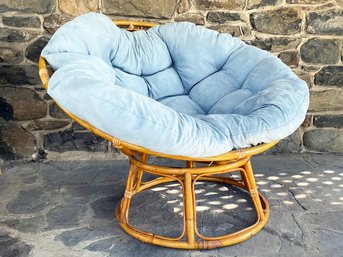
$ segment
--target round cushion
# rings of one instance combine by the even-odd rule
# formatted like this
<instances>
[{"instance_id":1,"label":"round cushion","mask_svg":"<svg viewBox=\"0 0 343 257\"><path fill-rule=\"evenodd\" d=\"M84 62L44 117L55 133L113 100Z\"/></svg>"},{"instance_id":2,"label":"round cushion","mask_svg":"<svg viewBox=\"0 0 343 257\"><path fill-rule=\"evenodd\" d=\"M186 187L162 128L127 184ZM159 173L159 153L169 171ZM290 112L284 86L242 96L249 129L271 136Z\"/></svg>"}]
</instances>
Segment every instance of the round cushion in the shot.
<instances>
[{"instance_id":1,"label":"round cushion","mask_svg":"<svg viewBox=\"0 0 343 257\"><path fill-rule=\"evenodd\" d=\"M307 84L298 78L292 71L275 56L267 52L246 44L237 38L186 22L159 25L146 31L128 32L119 28L108 18L102 14L90 13L78 17L62 26L53 36L41 54L55 71L49 82L48 93L67 110L97 128L124 141L166 154L194 157L208 157L222 154L231 150L282 139L295 131L304 120L309 102L309 94Z\"/></svg>"}]
</instances>

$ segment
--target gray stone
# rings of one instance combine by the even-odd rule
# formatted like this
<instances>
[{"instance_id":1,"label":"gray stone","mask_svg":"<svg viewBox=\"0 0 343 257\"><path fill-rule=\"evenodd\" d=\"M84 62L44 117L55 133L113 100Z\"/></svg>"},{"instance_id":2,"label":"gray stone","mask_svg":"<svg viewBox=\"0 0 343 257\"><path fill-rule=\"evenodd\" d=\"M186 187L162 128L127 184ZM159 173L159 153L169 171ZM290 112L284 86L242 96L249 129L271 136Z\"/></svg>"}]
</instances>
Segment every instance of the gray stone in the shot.
<instances>
[{"instance_id":1,"label":"gray stone","mask_svg":"<svg viewBox=\"0 0 343 257\"><path fill-rule=\"evenodd\" d=\"M0 63L4 63L13 64L21 62L23 59L23 55L21 51L10 48L4 47L0 47Z\"/></svg>"},{"instance_id":2,"label":"gray stone","mask_svg":"<svg viewBox=\"0 0 343 257\"><path fill-rule=\"evenodd\" d=\"M265 50L273 52L278 52L286 50L296 49L300 42L300 40L298 39L293 39L284 37L270 38L258 38L252 41L251 40L251 44L264 50Z\"/></svg>"},{"instance_id":3,"label":"gray stone","mask_svg":"<svg viewBox=\"0 0 343 257\"><path fill-rule=\"evenodd\" d=\"M332 86L343 87L343 66L329 66L322 68L315 76L315 84L319 85L328 86Z\"/></svg>"},{"instance_id":4,"label":"gray stone","mask_svg":"<svg viewBox=\"0 0 343 257\"><path fill-rule=\"evenodd\" d=\"M276 210L270 212L270 222L267 223L266 229L269 233L275 237L278 237L282 239L284 244L289 240L291 244L291 248L295 246L300 244L305 248L303 240L303 229L300 223L299 226L299 220L295 212L282 212ZM286 255L280 255L283 256L288 256Z\"/></svg>"},{"instance_id":5,"label":"gray stone","mask_svg":"<svg viewBox=\"0 0 343 257\"><path fill-rule=\"evenodd\" d=\"M281 52L278 56L284 63L290 67L297 67L299 64L299 59L298 52L296 51L284 51L286 52Z\"/></svg>"},{"instance_id":6,"label":"gray stone","mask_svg":"<svg viewBox=\"0 0 343 257\"><path fill-rule=\"evenodd\" d=\"M66 126L71 123L69 121L57 120L47 120L41 121L35 120L37 121L33 121L27 125L26 129L32 131L39 131L60 129L66 127Z\"/></svg>"},{"instance_id":7,"label":"gray stone","mask_svg":"<svg viewBox=\"0 0 343 257\"><path fill-rule=\"evenodd\" d=\"M97 200L91 204L91 207L93 211L94 215L95 218L100 219L113 219L114 217L114 211L116 207L116 206L123 195L117 194L119 195L106 197Z\"/></svg>"},{"instance_id":8,"label":"gray stone","mask_svg":"<svg viewBox=\"0 0 343 257\"><path fill-rule=\"evenodd\" d=\"M247 8L250 9L255 9L267 6L276 6L282 3L282 0L248 0Z\"/></svg>"},{"instance_id":9,"label":"gray stone","mask_svg":"<svg viewBox=\"0 0 343 257\"><path fill-rule=\"evenodd\" d=\"M69 151L81 150L90 151L107 151L107 141L94 134L90 132L82 132L64 131L62 132L57 132L48 134L44 136L44 145L45 149L58 152Z\"/></svg>"},{"instance_id":10,"label":"gray stone","mask_svg":"<svg viewBox=\"0 0 343 257\"><path fill-rule=\"evenodd\" d=\"M310 102L309 111L339 111L343 110L343 91L339 90L329 90L325 91L315 91L311 92L310 97Z\"/></svg>"},{"instance_id":11,"label":"gray stone","mask_svg":"<svg viewBox=\"0 0 343 257\"><path fill-rule=\"evenodd\" d=\"M200 251L178 250L146 244L133 238L122 230L114 218L113 209L123 194L128 167L128 161L49 161L41 163L17 163L2 167L3 174L0 178L0 193L3 204L0 208L1 227L4 231L9 230L11 234L29 241L33 248L31 256L46 256L48 252L56 256L106 256L121 257L146 255L154 257L161 256L169 257L262 256L272 257L277 256L337 256L341 248L343 204L341 187L343 170L342 155L334 154L304 154L260 155L252 158L253 165L259 190L268 200L271 208L268 223L261 231L243 243L212 250ZM198 206L211 207L210 210L197 212L198 229L208 234L213 233L219 234L239 226L253 224L251 209L243 209L249 206L249 194L244 193L243 199L238 198L239 190L229 187L227 192L221 184L196 185L197 192L196 197ZM157 230L166 233L176 230L180 224L172 216L176 215L182 224L182 217L174 207L181 207L179 194L170 187L160 185L158 191L148 190L132 198L133 207L132 220L142 229L153 227ZM5 209L6 203L17 196L18 190L27 191L34 187L43 188L54 194L49 198L54 201L40 214L31 213L23 215L13 215ZM60 209L54 213L62 218L72 213L73 226L66 220L69 227L65 229L57 222L48 228L55 230L48 231L44 214L58 203ZM23 178L25 174L41 176L45 177L49 172L50 180L38 179L35 185L25 184ZM88 211L79 215L60 206L84 206ZM217 216L214 210L224 210L223 206L227 203L238 204L239 208L226 210L224 214ZM4 248L8 249L6 240L0 240L0 256L10 256ZM152 163L176 164L168 160L161 160L153 158ZM51 182L59 181L69 185L51 186ZM85 217L78 221L76 217Z\"/></svg>"},{"instance_id":12,"label":"gray stone","mask_svg":"<svg viewBox=\"0 0 343 257\"><path fill-rule=\"evenodd\" d=\"M7 257L28 257L31 251L31 246L27 245L26 243L22 242L17 238L11 237L10 235L3 233L5 232L0 232L0 246L1 244L0 251L0 256Z\"/></svg>"},{"instance_id":13,"label":"gray stone","mask_svg":"<svg viewBox=\"0 0 343 257\"><path fill-rule=\"evenodd\" d=\"M241 213L242 217L244 214L244 218L240 218L239 215L232 213L231 214L227 213L221 213L215 214L210 212L204 212L200 214L198 218L201 222L198 227L199 231L202 235L211 237L216 236L220 236L244 229L247 223L252 224L256 219L255 215L253 211ZM248 199L242 198L240 198L246 200Z\"/></svg>"},{"instance_id":14,"label":"gray stone","mask_svg":"<svg viewBox=\"0 0 343 257\"><path fill-rule=\"evenodd\" d=\"M340 48L340 44L338 40L332 40L316 38L312 38L305 42L301 47L300 51L301 57L304 62L316 64L320 63L323 64L334 64L338 62L339 58Z\"/></svg>"},{"instance_id":15,"label":"gray stone","mask_svg":"<svg viewBox=\"0 0 343 257\"><path fill-rule=\"evenodd\" d=\"M2 0L0 6L0 13L10 11L16 11L28 13L45 13L49 12L54 8L55 0L42 0L22 1Z\"/></svg>"},{"instance_id":16,"label":"gray stone","mask_svg":"<svg viewBox=\"0 0 343 257\"><path fill-rule=\"evenodd\" d=\"M85 214L87 208L83 205L67 205L63 204L55 207L48 212L46 216L47 218L48 225L48 229L58 229L65 228L76 227L79 225L79 221L82 219Z\"/></svg>"},{"instance_id":17,"label":"gray stone","mask_svg":"<svg viewBox=\"0 0 343 257\"><path fill-rule=\"evenodd\" d=\"M97 239L102 239L106 237L113 236L117 231L118 227L114 225L115 223L114 221L110 221L110 223L106 226L100 226L84 228L81 228L73 230L66 231L62 233L55 237L55 240L60 241L66 246L74 246L81 242L88 240L92 240L93 241Z\"/></svg>"},{"instance_id":18,"label":"gray stone","mask_svg":"<svg viewBox=\"0 0 343 257\"><path fill-rule=\"evenodd\" d=\"M197 8L202 9L210 9L212 10L216 8L221 8L229 10L243 10L246 1L244 0L195 0L194 3Z\"/></svg>"},{"instance_id":19,"label":"gray stone","mask_svg":"<svg viewBox=\"0 0 343 257\"><path fill-rule=\"evenodd\" d=\"M38 73L38 69L36 65L1 65L0 68L0 84L27 85L25 84L33 85L38 84L41 82L40 81Z\"/></svg>"},{"instance_id":20,"label":"gray stone","mask_svg":"<svg viewBox=\"0 0 343 257\"><path fill-rule=\"evenodd\" d=\"M180 14L186 13L190 8L190 5L189 0L180 0L177 7L177 12Z\"/></svg>"},{"instance_id":21,"label":"gray stone","mask_svg":"<svg viewBox=\"0 0 343 257\"><path fill-rule=\"evenodd\" d=\"M343 35L343 25L342 27L343 19L343 10L337 9L333 9L331 10L320 12L313 12L309 13L307 20L307 32L313 34L318 34L337 35L335 36Z\"/></svg>"},{"instance_id":22,"label":"gray stone","mask_svg":"<svg viewBox=\"0 0 343 257\"><path fill-rule=\"evenodd\" d=\"M122 247L116 247L116 241L114 237L110 238L96 241L90 244L85 248L88 250L94 252L103 252L112 254L110 256L116 257L118 256L119 257L119 252L121 256L125 256L128 252L132 252L132 248L134 247L128 243L130 243L130 239L126 238L124 242L125 246L126 244L127 252L124 252L126 248ZM136 255L131 255L134 256Z\"/></svg>"},{"instance_id":23,"label":"gray stone","mask_svg":"<svg viewBox=\"0 0 343 257\"><path fill-rule=\"evenodd\" d=\"M99 240L95 242L88 245L86 249L95 252L97 251L101 252L105 251L106 253L109 249L113 248L114 244L114 238L109 238L107 239Z\"/></svg>"},{"instance_id":24,"label":"gray stone","mask_svg":"<svg viewBox=\"0 0 343 257\"><path fill-rule=\"evenodd\" d=\"M310 115L306 115L305 119L301 126L305 128L307 128L311 126L312 122L312 117L314 116Z\"/></svg>"},{"instance_id":25,"label":"gray stone","mask_svg":"<svg viewBox=\"0 0 343 257\"><path fill-rule=\"evenodd\" d=\"M295 9L291 8L282 8L282 9L260 12L256 13L252 13L250 17L250 21L254 29L259 32L272 34L291 35L300 32L301 26L302 21L300 13Z\"/></svg>"},{"instance_id":26,"label":"gray stone","mask_svg":"<svg viewBox=\"0 0 343 257\"><path fill-rule=\"evenodd\" d=\"M301 152L302 148L302 134L300 130L298 129L292 134L286 138L282 139L278 144L269 150L271 153L275 154L275 153L279 154L286 153L297 153Z\"/></svg>"},{"instance_id":27,"label":"gray stone","mask_svg":"<svg viewBox=\"0 0 343 257\"><path fill-rule=\"evenodd\" d=\"M310 252L315 252L315 250L313 249L309 249L311 250L306 249L306 246L297 242L293 242L292 240L286 240L289 238L285 237L287 239L285 240L284 240L281 247L277 254L277 255L282 256L296 256L311 257L315 256Z\"/></svg>"},{"instance_id":28,"label":"gray stone","mask_svg":"<svg viewBox=\"0 0 343 257\"><path fill-rule=\"evenodd\" d=\"M45 37L41 37L39 38L28 46L26 52L26 57L30 60L36 63L37 63L43 48L45 47L49 40L49 38Z\"/></svg>"},{"instance_id":29,"label":"gray stone","mask_svg":"<svg viewBox=\"0 0 343 257\"><path fill-rule=\"evenodd\" d=\"M43 210L52 204L56 199L53 199L59 191L57 189L50 187L44 186L42 187L38 187L31 189L21 190L15 199L9 202L6 206L7 210L11 213L18 214L30 214L39 212Z\"/></svg>"},{"instance_id":30,"label":"gray stone","mask_svg":"<svg viewBox=\"0 0 343 257\"><path fill-rule=\"evenodd\" d=\"M81 184L75 185L68 181L64 182L69 184L61 186L63 202L67 204L89 204L90 199L95 199L101 197L107 196L111 196L114 194L122 195L122 187L117 185L116 181L112 180L112 184L106 185L93 185L91 179L85 180L90 183L86 184ZM67 177L71 177L72 182L79 183L69 173ZM88 178L95 178L97 177L87 174ZM59 178L59 184L63 184ZM52 182L55 183L57 182Z\"/></svg>"},{"instance_id":31,"label":"gray stone","mask_svg":"<svg viewBox=\"0 0 343 257\"><path fill-rule=\"evenodd\" d=\"M162 256L167 257L183 257L189 255L190 251L170 249L142 243L137 244L138 241L125 235L119 236L106 239L96 241L88 245L85 249L94 252L98 252L103 254L103 256L119 257L124 256L142 256L144 252L150 257L158 257ZM215 255L208 255L208 257L212 257Z\"/></svg>"},{"instance_id":32,"label":"gray stone","mask_svg":"<svg viewBox=\"0 0 343 257\"><path fill-rule=\"evenodd\" d=\"M313 236L315 239L315 244L318 250L320 256L338 256L342 249L341 246L342 246L343 236L341 232L342 231L335 231L323 229L316 229L318 230L314 231Z\"/></svg>"},{"instance_id":33,"label":"gray stone","mask_svg":"<svg viewBox=\"0 0 343 257\"><path fill-rule=\"evenodd\" d=\"M312 87L314 83L313 80L313 76L309 73L302 70L297 69L293 69L293 71L298 77L306 82L309 88L311 88Z\"/></svg>"},{"instance_id":34,"label":"gray stone","mask_svg":"<svg viewBox=\"0 0 343 257\"><path fill-rule=\"evenodd\" d=\"M308 131L304 133L304 144L306 148L313 151L324 152L343 153L343 131L338 130L334 130L330 129L332 130L316 130Z\"/></svg>"},{"instance_id":35,"label":"gray stone","mask_svg":"<svg viewBox=\"0 0 343 257\"><path fill-rule=\"evenodd\" d=\"M215 30L221 33L228 33L232 35L232 36L239 37L250 36L251 34L251 33L250 29L246 26L239 26L241 25L234 26L223 24L218 25L210 26L207 28Z\"/></svg>"},{"instance_id":36,"label":"gray stone","mask_svg":"<svg viewBox=\"0 0 343 257\"><path fill-rule=\"evenodd\" d=\"M341 158L343 155L333 154L303 154L302 158L308 163L309 163L313 166L312 168L318 170L316 171L320 174L318 175L322 180L318 182L321 183L321 181L328 179L324 176L332 176L328 180L332 180L332 177L336 177L336 186L339 182L341 185L341 180L337 179L337 175L342 176L339 174L343 172L342 158ZM338 194L342 191L340 190L332 190L333 192L337 192ZM325 196L329 198L333 195L329 194ZM338 199L332 198L333 201L340 200ZM333 185L327 185L327 187L331 187ZM319 176L324 174L322 173L326 174L323 176ZM326 172L321 172L323 171L328 171ZM309 174L310 175L313 173Z\"/></svg>"},{"instance_id":37,"label":"gray stone","mask_svg":"<svg viewBox=\"0 0 343 257\"><path fill-rule=\"evenodd\" d=\"M41 26L41 22L39 18L36 16L21 17L19 16L5 16L4 15L3 20L4 25L10 26L21 27L31 27L38 28Z\"/></svg>"},{"instance_id":38,"label":"gray stone","mask_svg":"<svg viewBox=\"0 0 343 257\"><path fill-rule=\"evenodd\" d=\"M243 19L239 13L223 12L215 12L211 11L207 13L206 19L207 21L219 23L223 23L231 21L239 21Z\"/></svg>"},{"instance_id":39,"label":"gray stone","mask_svg":"<svg viewBox=\"0 0 343 257\"><path fill-rule=\"evenodd\" d=\"M312 72L310 73L317 72L321 69L321 66L311 65L306 65L301 67L303 71L304 70L306 72Z\"/></svg>"},{"instance_id":40,"label":"gray stone","mask_svg":"<svg viewBox=\"0 0 343 257\"><path fill-rule=\"evenodd\" d=\"M52 102L54 103L50 104L49 109L49 113L52 117L62 119L70 119L68 115L61 110L62 109L58 107L56 103Z\"/></svg>"},{"instance_id":41,"label":"gray stone","mask_svg":"<svg viewBox=\"0 0 343 257\"><path fill-rule=\"evenodd\" d=\"M13 109L12 105L9 104L5 99L0 97L0 117L1 117L6 120L14 119L13 118Z\"/></svg>"},{"instance_id":42,"label":"gray stone","mask_svg":"<svg viewBox=\"0 0 343 257\"><path fill-rule=\"evenodd\" d=\"M108 171L103 170L103 168L97 168L97 162L89 163L80 162L72 161L68 161L60 163L56 165L45 165L44 169L42 169L42 175L44 180L47 185L51 185L60 187L68 185L71 187L64 187L65 192L67 196L64 197L75 198L85 197L95 193L94 190L98 190L104 194L106 193L103 191L109 189L105 187L107 189L101 189L98 187L89 185L98 181L103 183L107 181L112 181L113 183L117 179L124 178L121 176L115 177L115 170L118 169L118 165L111 163L107 163L106 167ZM68 166L68 170L64 170L63 168L66 164ZM96 178L100 176L103 180Z\"/></svg>"},{"instance_id":43,"label":"gray stone","mask_svg":"<svg viewBox=\"0 0 343 257\"><path fill-rule=\"evenodd\" d=\"M314 117L314 121L313 121L315 126L320 128L327 127L339 128L343 128L343 115L317 115Z\"/></svg>"},{"instance_id":44,"label":"gray stone","mask_svg":"<svg viewBox=\"0 0 343 257\"><path fill-rule=\"evenodd\" d=\"M299 214L308 213L315 213L322 212L324 209L332 211L336 210L341 211L343 202L339 199L341 196L340 184L342 183L339 178L342 171L341 155L301 154L303 155L283 155L278 156L258 156L253 158L264 158L264 163L257 162L253 164L260 192L268 199L271 209L275 211L285 208L290 212L294 214L294 219L304 233L301 240L306 244L310 240L308 233L305 234L306 230L311 227L310 223L299 220ZM274 165L267 164L269 157L273 159ZM277 168L282 165L286 168ZM272 230L276 227L273 223ZM293 159L290 163L289 160L290 157ZM328 160L326 156L331 156ZM323 227L328 227L324 223Z\"/></svg>"},{"instance_id":45,"label":"gray stone","mask_svg":"<svg viewBox=\"0 0 343 257\"><path fill-rule=\"evenodd\" d=\"M11 149L7 146L1 143L0 144L0 163L5 163L7 161L15 160L21 158L19 157L13 153ZM0 180L0 184L1 186L1 182ZM0 191L1 193L1 189L0 187Z\"/></svg>"},{"instance_id":46,"label":"gray stone","mask_svg":"<svg viewBox=\"0 0 343 257\"><path fill-rule=\"evenodd\" d=\"M77 198L86 197L92 194L97 190L102 194L108 195L107 186L103 186L104 188L100 189L99 186L93 186L90 184L98 183L102 184L107 183L116 184L119 180L124 185L128 169L128 161L94 161L90 162L78 161L66 161L64 162L55 162L55 164L46 164L41 170L44 180L44 184L57 186L70 185L70 187L65 187L66 192L69 196ZM63 168L67 166L67 171ZM114 186L112 190L116 190ZM125 170L125 173L120 171ZM116 191L112 191L112 194Z\"/></svg>"},{"instance_id":47,"label":"gray stone","mask_svg":"<svg viewBox=\"0 0 343 257\"><path fill-rule=\"evenodd\" d=\"M197 212L198 228L200 233L205 236L219 236L237 231L243 229L248 224L253 223L256 219L256 215L252 208L253 204L249 195L242 190L228 186L224 186L220 184L210 183L196 186L196 190L200 193L196 193L196 198L197 206L206 210ZM173 212L173 208L171 208L171 212ZM231 196L228 199L227 196Z\"/></svg>"},{"instance_id":48,"label":"gray stone","mask_svg":"<svg viewBox=\"0 0 343 257\"><path fill-rule=\"evenodd\" d=\"M244 242L244 253L242 253L242 244L233 245L229 247L218 248L218 256L243 256L256 257L262 255L268 257L282 256L276 249L281 249L283 244L282 239L274 234L270 233L268 230L264 229L258 233L258 238L253 237L248 240ZM257 243L259 241L264 243L261 245ZM214 252L212 256L216 256ZM288 255L283 255L286 256Z\"/></svg>"},{"instance_id":49,"label":"gray stone","mask_svg":"<svg viewBox=\"0 0 343 257\"><path fill-rule=\"evenodd\" d=\"M81 242L82 241L91 239L95 239L94 238L91 234L92 234L92 231L90 229L86 228L82 228L73 230L69 231L66 231L55 237L55 240L60 241L62 241L65 246L74 246Z\"/></svg>"},{"instance_id":50,"label":"gray stone","mask_svg":"<svg viewBox=\"0 0 343 257\"><path fill-rule=\"evenodd\" d=\"M33 184L37 182L38 178L37 176L33 176L25 178L21 179L23 180L23 183L28 184Z\"/></svg>"},{"instance_id":51,"label":"gray stone","mask_svg":"<svg viewBox=\"0 0 343 257\"><path fill-rule=\"evenodd\" d=\"M35 232L41 231L46 227L45 218L44 216L37 216L39 217L27 218L17 219L11 220L7 220L1 223L12 229L15 229L24 233L37 233Z\"/></svg>"},{"instance_id":52,"label":"gray stone","mask_svg":"<svg viewBox=\"0 0 343 257\"><path fill-rule=\"evenodd\" d=\"M182 232L182 211L181 200L179 195L182 191L180 187L174 187L162 190L157 192L151 191L147 191L140 195L135 196L132 200L130 222L133 226L138 227L155 234L172 237L178 237ZM146 198L152 199L147 203ZM201 197L198 194L197 199ZM168 204L171 200L172 204ZM162 186L161 189L166 188ZM207 205L206 208L210 208Z\"/></svg>"},{"instance_id":53,"label":"gray stone","mask_svg":"<svg viewBox=\"0 0 343 257\"><path fill-rule=\"evenodd\" d=\"M141 17L162 18L171 18L173 14L176 7L177 1L175 0L167 0L159 1L159 4L156 4L156 1L148 0L144 1L136 0L128 0L130 1L122 0L103 0L102 5L102 11L106 14Z\"/></svg>"},{"instance_id":54,"label":"gray stone","mask_svg":"<svg viewBox=\"0 0 343 257\"><path fill-rule=\"evenodd\" d=\"M89 12L95 12L99 11L99 1L97 0L86 0L88 1L80 0L59 0L59 10L64 13L74 16L76 16Z\"/></svg>"},{"instance_id":55,"label":"gray stone","mask_svg":"<svg viewBox=\"0 0 343 257\"><path fill-rule=\"evenodd\" d=\"M324 227L328 230L330 230L343 231L343 223L339 221L343 220L343 212L335 212L315 213L311 213L305 214L301 216L301 222L305 222L309 225L319 228Z\"/></svg>"},{"instance_id":56,"label":"gray stone","mask_svg":"<svg viewBox=\"0 0 343 257\"><path fill-rule=\"evenodd\" d=\"M9 104L12 108L13 113L11 114L11 118L17 120L28 120L40 118L45 117L47 110L46 104L33 90L25 88L18 88L10 86L4 86L0 88L0 95L2 95L4 100Z\"/></svg>"},{"instance_id":57,"label":"gray stone","mask_svg":"<svg viewBox=\"0 0 343 257\"><path fill-rule=\"evenodd\" d=\"M6 28L1 28L0 31L0 41L9 42L25 42L30 40L33 38L33 34L30 33L26 31L12 29Z\"/></svg>"},{"instance_id":58,"label":"gray stone","mask_svg":"<svg viewBox=\"0 0 343 257\"><path fill-rule=\"evenodd\" d=\"M175 18L175 21L178 22L186 21L191 22L198 25L204 25L205 23L204 16L200 13L188 13L180 15Z\"/></svg>"},{"instance_id":59,"label":"gray stone","mask_svg":"<svg viewBox=\"0 0 343 257\"><path fill-rule=\"evenodd\" d=\"M36 145L36 141L33 135L25 130L20 126L12 122L6 122L0 118L0 147L2 154L6 156L10 159L18 157L21 158L26 158L31 156L35 151Z\"/></svg>"},{"instance_id":60,"label":"gray stone","mask_svg":"<svg viewBox=\"0 0 343 257\"><path fill-rule=\"evenodd\" d=\"M85 131L85 128L81 126L81 125L76 122L73 122L72 125L72 130L75 131Z\"/></svg>"},{"instance_id":61,"label":"gray stone","mask_svg":"<svg viewBox=\"0 0 343 257\"><path fill-rule=\"evenodd\" d=\"M59 28L64 24L72 19L72 16L59 14L53 14L44 18L43 26L44 28L48 33L52 34Z\"/></svg>"}]
</instances>

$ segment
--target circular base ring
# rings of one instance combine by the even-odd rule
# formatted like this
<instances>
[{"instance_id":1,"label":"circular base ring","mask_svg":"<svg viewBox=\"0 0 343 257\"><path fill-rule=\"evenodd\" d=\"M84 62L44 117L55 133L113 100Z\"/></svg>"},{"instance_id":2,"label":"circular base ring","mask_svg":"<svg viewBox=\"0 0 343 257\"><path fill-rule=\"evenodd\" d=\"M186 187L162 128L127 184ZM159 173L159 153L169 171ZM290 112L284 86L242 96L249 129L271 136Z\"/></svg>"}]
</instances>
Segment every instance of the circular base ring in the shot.
<instances>
[{"instance_id":1,"label":"circular base ring","mask_svg":"<svg viewBox=\"0 0 343 257\"><path fill-rule=\"evenodd\" d=\"M183 235L177 238L171 238L157 235L137 229L131 226L128 221L128 213L129 205L127 205L127 209L123 210L124 203L128 198L124 196L117 206L115 214L119 224L124 231L135 238L146 243L172 248L187 249L211 249L230 245L239 243L248 239L261 230L265 225L269 217L269 206L267 201L260 193L250 192L250 194L254 203L257 216L257 220L254 224L236 232L222 236L210 238L206 237L206 241L202 239L197 241L189 242L185 240ZM204 176L196 180L203 181L209 181L222 183L237 186L247 191L243 184L233 183L234 179L226 179L221 177L211 176ZM160 177L159 179L144 183L141 189L136 191L129 196L130 198L140 192L157 185L167 183L173 181L173 180L167 177ZM256 201L260 201L260 206L263 208L256 208ZM195 209L191 211L195 213ZM192 207L195 208L195 203ZM127 215L122 215L123 212ZM261 212L263 212L261 216Z\"/></svg>"}]
</instances>

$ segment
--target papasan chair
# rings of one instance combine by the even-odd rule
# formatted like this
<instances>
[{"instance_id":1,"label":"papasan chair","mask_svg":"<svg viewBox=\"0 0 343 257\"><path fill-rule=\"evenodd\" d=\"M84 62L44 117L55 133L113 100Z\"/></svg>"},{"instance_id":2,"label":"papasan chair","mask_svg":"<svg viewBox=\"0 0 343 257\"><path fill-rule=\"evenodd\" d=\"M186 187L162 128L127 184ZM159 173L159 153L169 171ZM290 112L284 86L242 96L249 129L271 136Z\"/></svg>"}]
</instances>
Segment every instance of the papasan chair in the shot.
<instances>
[{"instance_id":1,"label":"papasan chair","mask_svg":"<svg viewBox=\"0 0 343 257\"><path fill-rule=\"evenodd\" d=\"M309 102L308 86L276 57L267 52L246 44L237 38L186 22L154 26L148 23L119 22L115 23L102 14L90 13L78 17L62 26L53 36L43 51L39 63L39 73L47 92L67 114L87 129L108 140L129 157L130 167L124 195L116 209L116 217L121 227L130 235L144 242L173 248L194 249L210 249L238 243L249 238L263 228L269 217L268 201L258 192L249 158L268 149L295 131L304 120ZM199 233L196 220L196 204L195 183L198 181L228 184L249 194L256 212L257 222L239 231L220 236L208 237ZM183 232L177 238L157 235L132 226L129 221L129 209L132 198L142 191L160 184L170 182L179 183L182 189L183 205ZM185 161L183 167L162 166L148 161L148 156L152 156ZM148 181L141 178L148 172L159 177ZM232 172L240 172L240 179L229 176ZM127 23L131 32L119 27ZM48 64L55 73L49 74Z\"/></svg>"}]
</instances>

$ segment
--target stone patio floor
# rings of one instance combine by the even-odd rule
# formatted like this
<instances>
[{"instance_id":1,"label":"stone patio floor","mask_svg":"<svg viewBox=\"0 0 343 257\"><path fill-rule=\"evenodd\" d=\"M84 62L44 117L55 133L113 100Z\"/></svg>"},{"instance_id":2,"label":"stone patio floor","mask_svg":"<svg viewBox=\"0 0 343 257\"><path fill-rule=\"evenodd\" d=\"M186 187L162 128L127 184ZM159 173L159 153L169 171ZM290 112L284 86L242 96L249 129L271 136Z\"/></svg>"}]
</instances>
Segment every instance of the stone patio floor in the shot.
<instances>
[{"instance_id":1,"label":"stone patio floor","mask_svg":"<svg viewBox=\"0 0 343 257\"><path fill-rule=\"evenodd\" d=\"M0 178L0 256L7 257L21 256L50 257L59 257L88 256L92 257L109 256L134 257L138 256L161 257L268 256L343 256L343 156L339 155L301 154L297 155L259 156L253 158L253 165L258 186L269 202L271 210L270 218L265 228L251 239L240 244L213 250L201 251L190 251L170 249L146 244L132 238L121 230L114 218L113 211L123 193L128 167L128 160L106 161L48 161L37 163L2 164L3 174ZM249 198L239 189L212 183L206 184L199 183L196 187L198 229L205 235L218 235L236 230L247 224L255 222ZM180 232L182 219L181 188L173 182L165 186L158 186L133 198L130 222L140 228L167 235L176 235Z\"/></svg>"}]
</instances>

